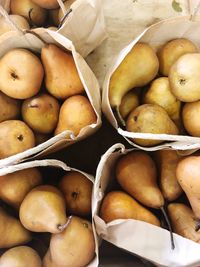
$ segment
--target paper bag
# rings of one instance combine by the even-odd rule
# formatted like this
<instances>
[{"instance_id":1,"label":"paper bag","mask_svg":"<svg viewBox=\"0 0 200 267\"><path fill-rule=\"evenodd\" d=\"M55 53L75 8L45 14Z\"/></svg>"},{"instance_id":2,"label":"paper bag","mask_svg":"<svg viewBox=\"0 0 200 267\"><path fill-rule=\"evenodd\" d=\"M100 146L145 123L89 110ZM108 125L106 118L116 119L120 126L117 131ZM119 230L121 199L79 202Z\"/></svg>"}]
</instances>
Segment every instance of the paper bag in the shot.
<instances>
[{"instance_id":1,"label":"paper bag","mask_svg":"<svg viewBox=\"0 0 200 267\"><path fill-rule=\"evenodd\" d=\"M97 169L93 192L92 205L92 215L93 215L97 233L101 238L127 251L150 261L158 266L177 267L181 267L185 266L196 267L200 267L200 244L199 244L188 239L184 238L177 234L173 234L175 243L175 248L173 251L171 248L169 231L166 230L160 227L155 226L148 223L132 219L122 220L115 220L106 224L98 215L100 205L108 185L113 182L114 176L113 172L117 159L121 156L131 151L134 149L125 149L124 145L120 144L115 144L102 156Z\"/></svg>"}]
</instances>

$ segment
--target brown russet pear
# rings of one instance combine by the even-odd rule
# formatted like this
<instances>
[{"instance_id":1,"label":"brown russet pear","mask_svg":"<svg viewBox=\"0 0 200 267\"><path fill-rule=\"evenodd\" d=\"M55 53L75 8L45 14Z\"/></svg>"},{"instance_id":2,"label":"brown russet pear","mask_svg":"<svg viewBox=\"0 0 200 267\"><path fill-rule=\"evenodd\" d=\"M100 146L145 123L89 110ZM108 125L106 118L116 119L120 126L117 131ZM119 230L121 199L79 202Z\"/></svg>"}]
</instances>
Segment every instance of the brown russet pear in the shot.
<instances>
[{"instance_id":1,"label":"brown russet pear","mask_svg":"<svg viewBox=\"0 0 200 267\"><path fill-rule=\"evenodd\" d=\"M23 122L19 120L6 120L8 121L1 122L0 125L0 159L2 159L16 154L24 151L35 146L35 138L33 133L31 129Z\"/></svg>"},{"instance_id":2,"label":"brown russet pear","mask_svg":"<svg viewBox=\"0 0 200 267\"><path fill-rule=\"evenodd\" d=\"M132 110L138 106L139 106L139 99L138 94L133 91L129 91L128 93L123 96L121 103L119 107L119 111L121 116L124 120Z\"/></svg>"},{"instance_id":3,"label":"brown russet pear","mask_svg":"<svg viewBox=\"0 0 200 267\"><path fill-rule=\"evenodd\" d=\"M67 205L67 210L69 214L71 214L79 216L89 216L91 213L91 200L93 184L86 176L79 172L73 171L69 171L66 175L62 177L61 181L59 183L59 188L62 192L65 198Z\"/></svg>"},{"instance_id":4,"label":"brown russet pear","mask_svg":"<svg viewBox=\"0 0 200 267\"><path fill-rule=\"evenodd\" d=\"M164 44L158 52L157 54L159 59L159 71L163 76L167 76L169 75L169 71L172 65L177 61L179 57L187 53L193 53L198 52L198 50L195 44L189 40L184 38L178 38L173 40L172 40Z\"/></svg>"},{"instance_id":5,"label":"brown russet pear","mask_svg":"<svg viewBox=\"0 0 200 267\"><path fill-rule=\"evenodd\" d=\"M160 226L160 222L154 214L140 204L129 195L126 193L122 191L110 191L104 198L101 205L100 212L100 217L107 223L108 223L114 220L121 219L133 219L142 221L158 226Z\"/></svg>"},{"instance_id":6,"label":"brown russet pear","mask_svg":"<svg viewBox=\"0 0 200 267\"><path fill-rule=\"evenodd\" d=\"M150 156L146 152L140 151L133 151L119 158L116 165L116 176L117 180L123 189L124 190L137 200L144 205L148 207L155 208L161 208L164 204L164 199L160 190L157 184L157 176L156 167L154 162Z\"/></svg>"},{"instance_id":7,"label":"brown russet pear","mask_svg":"<svg viewBox=\"0 0 200 267\"><path fill-rule=\"evenodd\" d=\"M195 216L191 208L186 205L182 203L170 203L168 206L168 212L171 222L173 231L178 234L182 236L195 242L200 243L200 232L195 230L196 225L196 221Z\"/></svg>"},{"instance_id":8,"label":"brown russet pear","mask_svg":"<svg viewBox=\"0 0 200 267\"><path fill-rule=\"evenodd\" d=\"M159 66L158 58L157 58L156 54L152 48L148 44L142 43L137 43L131 50L123 60L114 72L111 77L109 87L109 98L110 104L112 108L118 108L121 103L123 97L127 92L136 87L140 87L144 86L154 79L157 74Z\"/></svg>"},{"instance_id":9,"label":"brown russet pear","mask_svg":"<svg viewBox=\"0 0 200 267\"><path fill-rule=\"evenodd\" d=\"M175 150L159 150L155 152L157 164L159 172L159 183L161 190L162 193L165 199L170 202L175 200L181 195L183 191L181 187L178 182L176 175L176 171L177 165L181 157L179 156Z\"/></svg>"},{"instance_id":10,"label":"brown russet pear","mask_svg":"<svg viewBox=\"0 0 200 267\"><path fill-rule=\"evenodd\" d=\"M69 10L71 6L76 0L68 0L64 2L64 4L66 12L68 12L68 10ZM59 21L60 23L63 18L65 14L64 14L62 9L60 7L58 17L59 19Z\"/></svg>"},{"instance_id":11,"label":"brown russet pear","mask_svg":"<svg viewBox=\"0 0 200 267\"><path fill-rule=\"evenodd\" d=\"M171 91L174 96L181 101L186 102L192 102L200 100L200 82L199 78L200 74L200 53L189 53L182 56L174 63L170 69L169 74L169 79Z\"/></svg>"},{"instance_id":12,"label":"brown russet pear","mask_svg":"<svg viewBox=\"0 0 200 267\"><path fill-rule=\"evenodd\" d=\"M11 14L15 14L20 15L24 17L28 20L31 25L36 26L43 26L46 20L47 16L47 11L43 8L36 4L31 0L11 0L10 3L10 8Z\"/></svg>"},{"instance_id":13,"label":"brown russet pear","mask_svg":"<svg viewBox=\"0 0 200 267\"><path fill-rule=\"evenodd\" d=\"M61 232L64 228L67 221L66 212L66 206L64 198L60 191L56 187L49 185L40 185L31 190L26 196L23 201L20 207L19 214L20 220L26 229L35 232L44 232L57 233Z\"/></svg>"},{"instance_id":14,"label":"brown russet pear","mask_svg":"<svg viewBox=\"0 0 200 267\"><path fill-rule=\"evenodd\" d=\"M81 129L85 127L94 123L96 123L97 117L95 112L87 97L80 95L75 95L77 96L72 96L65 100L61 107L59 115L59 119L56 130L55 131L55 135L56 135L66 130L68 130L73 131L74 135L78 135Z\"/></svg>"},{"instance_id":15,"label":"brown russet pear","mask_svg":"<svg viewBox=\"0 0 200 267\"><path fill-rule=\"evenodd\" d=\"M165 109L169 116L174 122L178 122L180 119L181 103L171 92L168 78L166 77L159 77L153 81L144 96L143 103L148 104L155 104L159 105Z\"/></svg>"},{"instance_id":16,"label":"brown russet pear","mask_svg":"<svg viewBox=\"0 0 200 267\"><path fill-rule=\"evenodd\" d=\"M14 99L9 97L2 92L0 92L0 108L1 106L0 115L0 122L2 122L8 120L17 119L19 117L21 109L21 106L19 100Z\"/></svg>"},{"instance_id":17,"label":"brown russet pear","mask_svg":"<svg viewBox=\"0 0 200 267\"><path fill-rule=\"evenodd\" d=\"M0 243L0 248L8 248L27 243L32 239L31 235L29 231L25 229L19 220L13 217L8 214L1 208L0 209L0 236L1 234Z\"/></svg>"},{"instance_id":18,"label":"brown russet pear","mask_svg":"<svg viewBox=\"0 0 200 267\"><path fill-rule=\"evenodd\" d=\"M33 2L34 3L35 3L43 8L48 9L55 9L59 7L59 4L57 0L32 0ZM63 2L65 1L63 0L62 0Z\"/></svg>"},{"instance_id":19,"label":"brown russet pear","mask_svg":"<svg viewBox=\"0 0 200 267\"><path fill-rule=\"evenodd\" d=\"M1 256L0 261L0 267L24 267L42 267L42 263L41 259L36 251L30 247L26 246L17 246L19 247L15 247L8 250Z\"/></svg>"},{"instance_id":20,"label":"brown russet pear","mask_svg":"<svg viewBox=\"0 0 200 267\"><path fill-rule=\"evenodd\" d=\"M43 47L41 51L41 57L42 61L45 71L45 81L46 87L50 94L59 99L65 99L73 95L80 94L84 92L84 88L78 73L75 62L71 53L66 51L59 47L54 44L48 44Z\"/></svg>"},{"instance_id":21,"label":"brown russet pear","mask_svg":"<svg viewBox=\"0 0 200 267\"><path fill-rule=\"evenodd\" d=\"M154 104L144 104L135 108L129 115L126 122L126 127L127 131L132 132L146 133L155 134L169 134L176 135L180 132L179 131L177 127L173 121L172 121L167 113L161 106ZM134 138L133 141L138 144L144 146L151 146L159 144L163 142L162 140L156 140L146 139Z\"/></svg>"},{"instance_id":22,"label":"brown russet pear","mask_svg":"<svg viewBox=\"0 0 200 267\"><path fill-rule=\"evenodd\" d=\"M7 95L13 98L20 99L25 99L31 97L35 95L39 92L43 78L44 72L43 67L38 57L27 49L16 48L7 52L0 60L0 90Z\"/></svg>"},{"instance_id":23,"label":"brown russet pear","mask_svg":"<svg viewBox=\"0 0 200 267\"><path fill-rule=\"evenodd\" d=\"M95 255L95 241L91 223L88 221L78 217L73 216L69 217L68 224L64 230L64 231L58 234L52 234L49 249L43 261L43 266L46 267L82 267L87 266L93 259Z\"/></svg>"},{"instance_id":24,"label":"brown russet pear","mask_svg":"<svg viewBox=\"0 0 200 267\"><path fill-rule=\"evenodd\" d=\"M23 16L11 14L10 16L9 14L9 19L16 25L21 29L30 29L29 22L28 24L27 18L26 20ZM0 35L1 35L9 31L13 31L13 27L9 24L7 20L2 16L1 18L0 16Z\"/></svg>"},{"instance_id":25,"label":"brown russet pear","mask_svg":"<svg viewBox=\"0 0 200 267\"><path fill-rule=\"evenodd\" d=\"M199 119L200 115L200 100L190 103L185 103L185 104L182 111L182 118L184 126L186 130L189 134L193 136L200 137L200 123Z\"/></svg>"},{"instance_id":26,"label":"brown russet pear","mask_svg":"<svg viewBox=\"0 0 200 267\"><path fill-rule=\"evenodd\" d=\"M19 209L20 206L23 200L30 190L39 185L42 183L42 178L41 174L37 168L28 168L30 169L26 169L14 172L6 175L0 176L0 199L17 209Z\"/></svg>"},{"instance_id":27,"label":"brown russet pear","mask_svg":"<svg viewBox=\"0 0 200 267\"><path fill-rule=\"evenodd\" d=\"M60 107L58 100L52 96L46 93L44 93L25 100L22 105L22 117L29 127L36 132L44 134L48 134L52 132L56 128L58 120L59 113Z\"/></svg>"}]
</instances>

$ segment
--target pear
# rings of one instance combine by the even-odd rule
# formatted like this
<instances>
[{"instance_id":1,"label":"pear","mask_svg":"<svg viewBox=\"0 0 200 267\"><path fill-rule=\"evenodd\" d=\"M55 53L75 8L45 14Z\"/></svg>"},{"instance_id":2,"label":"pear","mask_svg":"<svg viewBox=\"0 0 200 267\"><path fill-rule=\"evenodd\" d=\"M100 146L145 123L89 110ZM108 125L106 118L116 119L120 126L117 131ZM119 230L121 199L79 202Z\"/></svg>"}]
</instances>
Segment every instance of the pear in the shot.
<instances>
[{"instance_id":1,"label":"pear","mask_svg":"<svg viewBox=\"0 0 200 267\"><path fill-rule=\"evenodd\" d=\"M158 164L159 174L159 182L162 193L162 194L167 201L173 201L177 199L182 193L183 191L181 187L178 182L176 175L176 168L179 161L181 157L179 156L175 150L159 150L155 152L156 158Z\"/></svg>"},{"instance_id":2,"label":"pear","mask_svg":"<svg viewBox=\"0 0 200 267\"><path fill-rule=\"evenodd\" d=\"M32 2L38 5L43 8L48 9L55 9L59 7L59 4L57 0L32 0ZM62 0L63 2L66 0Z\"/></svg>"},{"instance_id":3,"label":"pear","mask_svg":"<svg viewBox=\"0 0 200 267\"><path fill-rule=\"evenodd\" d=\"M57 98L61 99L65 99L73 95L80 94L84 92L84 88L82 83L72 55L68 52L53 44L48 44L43 47L41 51L41 57L42 61L45 71L45 81L46 87L50 94Z\"/></svg>"},{"instance_id":4,"label":"pear","mask_svg":"<svg viewBox=\"0 0 200 267\"><path fill-rule=\"evenodd\" d=\"M38 26L43 26L46 20L47 16L47 11L43 8L36 4L31 0L10 0L10 8L11 14L15 14L20 15L24 17L28 20L31 25Z\"/></svg>"},{"instance_id":5,"label":"pear","mask_svg":"<svg viewBox=\"0 0 200 267\"><path fill-rule=\"evenodd\" d=\"M78 96L73 96L68 98L62 105L60 110L59 119L56 130L55 131L55 135L56 135L66 130L70 130L73 131L74 135L78 135L81 129L92 124L96 123L97 117L93 108L89 101L86 97L81 95L76 95Z\"/></svg>"},{"instance_id":6,"label":"pear","mask_svg":"<svg viewBox=\"0 0 200 267\"><path fill-rule=\"evenodd\" d=\"M182 203L172 203L168 205L168 212L172 225L173 231L178 234L182 236L195 242L200 243L200 232L195 231L196 222L194 213L193 212L191 208Z\"/></svg>"},{"instance_id":7,"label":"pear","mask_svg":"<svg viewBox=\"0 0 200 267\"><path fill-rule=\"evenodd\" d=\"M192 102L200 100L200 82L199 78L200 74L200 53L189 53L182 56L174 63L170 69L169 74L169 79L171 91L174 96L181 101L186 102Z\"/></svg>"},{"instance_id":8,"label":"pear","mask_svg":"<svg viewBox=\"0 0 200 267\"><path fill-rule=\"evenodd\" d=\"M58 8L56 9L52 9L48 11L49 16L51 23L52 24L57 27L59 24L59 19L58 14L59 16L59 10L61 9Z\"/></svg>"},{"instance_id":9,"label":"pear","mask_svg":"<svg viewBox=\"0 0 200 267\"><path fill-rule=\"evenodd\" d=\"M186 130L189 134L193 136L200 137L200 123L199 119L200 113L200 100L190 103L186 103L183 108L182 113L182 118L184 126Z\"/></svg>"},{"instance_id":10,"label":"pear","mask_svg":"<svg viewBox=\"0 0 200 267\"><path fill-rule=\"evenodd\" d=\"M110 104L112 108L118 108L121 103L123 97L127 92L136 87L141 87L147 84L154 79L157 74L159 65L158 59L154 51L148 44L142 43L137 43L123 60L118 67L114 72L111 77L109 87L109 98Z\"/></svg>"},{"instance_id":11,"label":"pear","mask_svg":"<svg viewBox=\"0 0 200 267\"><path fill-rule=\"evenodd\" d=\"M68 12L71 6L76 0L68 0L64 2L64 4L66 12ZM61 22L65 14L63 14L63 11L60 7L58 16L59 22Z\"/></svg>"},{"instance_id":12,"label":"pear","mask_svg":"<svg viewBox=\"0 0 200 267\"><path fill-rule=\"evenodd\" d=\"M37 252L33 249L27 246L18 246L20 247L15 247L8 250L1 256L0 261L0 267L24 267L28 267L26 266L33 267L42 267L42 262Z\"/></svg>"},{"instance_id":13,"label":"pear","mask_svg":"<svg viewBox=\"0 0 200 267\"><path fill-rule=\"evenodd\" d=\"M81 173L74 171L70 171L72 172L68 172L65 176L63 176L59 184L59 188L62 192L65 198L67 205L67 209L70 214L81 216L89 216L91 213L91 201L93 184L86 176Z\"/></svg>"},{"instance_id":14,"label":"pear","mask_svg":"<svg viewBox=\"0 0 200 267\"><path fill-rule=\"evenodd\" d=\"M0 122L2 122L8 120L17 119L19 117L21 109L20 104L20 102L18 100L11 98L4 94L5 93L0 92L0 105L1 109L0 114Z\"/></svg>"},{"instance_id":15,"label":"pear","mask_svg":"<svg viewBox=\"0 0 200 267\"><path fill-rule=\"evenodd\" d=\"M0 199L17 209L19 209L20 206L23 200L30 190L36 186L42 183L42 178L41 174L37 168L29 168L31 169L26 169L18 171L2 176L0 176Z\"/></svg>"},{"instance_id":16,"label":"pear","mask_svg":"<svg viewBox=\"0 0 200 267\"><path fill-rule=\"evenodd\" d=\"M167 113L161 106L154 104L143 104L133 110L129 115L126 122L126 129L131 132L149 133L154 134L171 134L176 135L180 132L179 131L177 127L173 121L170 118ZM138 139L134 139L134 142L140 145L145 146L151 146L156 145L163 142L164 141L159 140L143 139L136 138Z\"/></svg>"},{"instance_id":17,"label":"pear","mask_svg":"<svg viewBox=\"0 0 200 267\"><path fill-rule=\"evenodd\" d=\"M35 139L34 135L32 131L24 122L17 120L9 120L0 123L0 159L2 159L16 154L24 151L35 146Z\"/></svg>"},{"instance_id":18,"label":"pear","mask_svg":"<svg viewBox=\"0 0 200 267\"><path fill-rule=\"evenodd\" d=\"M100 210L100 217L107 223L108 223L114 220L121 219L133 219L142 221L158 226L160 226L160 222L154 214L140 204L130 196L126 193L122 191L110 191L104 198L101 205Z\"/></svg>"},{"instance_id":19,"label":"pear","mask_svg":"<svg viewBox=\"0 0 200 267\"><path fill-rule=\"evenodd\" d=\"M17 15L9 15L9 19L21 29L30 29L29 22L28 24L27 18L26 20L23 16ZM1 18L0 16L0 35L1 35L9 31L13 31L13 27L8 23L6 19L2 16Z\"/></svg>"},{"instance_id":20,"label":"pear","mask_svg":"<svg viewBox=\"0 0 200 267\"><path fill-rule=\"evenodd\" d=\"M58 100L49 94L44 93L39 95L38 95L24 101L22 105L22 117L25 122L35 131L44 134L48 134L52 132L56 127L58 119L60 106Z\"/></svg>"},{"instance_id":21,"label":"pear","mask_svg":"<svg viewBox=\"0 0 200 267\"><path fill-rule=\"evenodd\" d=\"M36 187L29 192L24 199L20 207L19 213L20 219L25 228L31 231L36 232L44 232L57 233L61 232L64 228L67 221L65 210L66 210L66 205L63 196L59 190L53 186L47 185L42 185Z\"/></svg>"},{"instance_id":22,"label":"pear","mask_svg":"<svg viewBox=\"0 0 200 267\"><path fill-rule=\"evenodd\" d=\"M93 259L95 255L95 241L91 223L88 221L78 217L73 216L68 219L68 224L62 233L56 234L52 234L49 250L46 255L43 261L43 267L82 267L87 266Z\"/></svg>"},{"instance_id":23,"label":"pear","mask_svg":"<svg viewBox=\"0 0 200 267\"><path fill-rule=\"evenodd\" d=\"M0 210L0 236L1 234L0 243L0 248L9 248L15 246L24 244L30 241L31 239L31 237L30 232L25 229L20 222L20 221L13 217L12 217L5 212L1 207Z\"/></svg>"},{"instance_id":24,"label":"pear","mask_svg":"<svg viewBox=\"0 0 200 267\"><path fill-rule=\"evenodd\" d=\"M123 96L121 103L119 107L119 110L120 114L124 120L127 116L128 116L131 111L138 106L139 106L139 98L137 93L133 91L129 91L128 93Z\"/></svg>"},{"instance_id":25,"label":"pear","mask_svg":"<svg viewBox=\"0 0 200 267\"><path fill-rule=\"evenodd\" d=\"M166 77L161 77L156 79L151 83L150 87L146 93L145 92L143 103L148 104L155 104L159 105L165 109L171 119L175 122L176 122L180 121L180 117L181 103L171 92L168 78Z\"/></svg>"},{"instance_id":26,"label":"pear","mask_svg":"<svg viewBox=\"0 0 200 267\"><path fill-rule=\"evenodd\" d=\"M173 40L172 40L164 44L158 52L159 65L159 69L160 73L164 76L168 76L169 75L169 71L171 67L178 59L178 58L187 53L194 53L198 51L198 50L194 43L187 39L183 38L178 38Z\"/></svg>"},{"instance_id":27,"label":"pear","mask_svg":"<svg viewBox=\"0 0 200 267\"><path fill-rule=\"evenodd\" d=\"M0 60L0 90L7 95L14 98L19 99L25 99L31 97L35 95L39 92L43 78L44 72L43 67L38 57L28 50L20 48L16 48L7 52Z\"/></svg>"}]
</instances>

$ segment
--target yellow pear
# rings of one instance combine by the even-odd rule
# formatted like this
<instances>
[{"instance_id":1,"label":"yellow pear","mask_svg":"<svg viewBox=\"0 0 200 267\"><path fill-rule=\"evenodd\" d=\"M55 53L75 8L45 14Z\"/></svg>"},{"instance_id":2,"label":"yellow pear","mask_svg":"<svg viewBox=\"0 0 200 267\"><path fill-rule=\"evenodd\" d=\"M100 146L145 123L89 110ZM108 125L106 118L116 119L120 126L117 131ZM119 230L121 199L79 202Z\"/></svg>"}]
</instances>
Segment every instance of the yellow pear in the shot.
<instances>
[{"instance_id":1,"label":"yellow pear","mask_svg":"<svg viewBox=\"0 0 200 267\"><path fill-rule=\"evenodd\" d=\"M100 217L107 223L108 223L114 220L121 219L133 219L143 221L157 226L161 226L159 221L154 214L140 204L127 194L121 191L112 191L107 194L104 198L101 205L100 212Z\"/></svg>"},{"instance_id":2,"label":"yellow pear","mask_svg":"<svg viewBox=\"0 0 200 267\"><path fill-rule=\"evenodd\" d=\"M119 111L121 116L124 120L132 110L138 106L139 106L139 99L138 94L133 91L129 91L128 93L123 96L121 103L119 107Z\"/></svg>"},{"instance_id":3,"label":"yellow pear","mask_svg":"<svg viewBox=\"0 0 200 267\"><path fill-rule=\"evenodd\" d=\"M23 16L17 15L11 15L13 14L9 15L10 20L15 24L21 29L30 29L29 22L28 24L27 18L26 20ZM8 23L6 19L2 16L1 18L0 16L0 35L1 35L9 31L13 31L13 27Z\"/></svg>"},{"instance_id":4,"label":"yellow pear","mask_svg":"<svg viewBox=\"0 0 200 267\"><path fill-rule=\"evenodd\" d=\"M43 8L36 4L31 0L10 0L10 8L11 14L15 14L20 15L24 17L28 20L31 25L42 26L43 26L46 20L47 16L47 11Z\"/></svg>"},{"instance_id":5,"label":"yellow pear","mask_svg":"<svg viewBox=\"0 0 200 267\"><path fill-rule=\"evenodd\" d=\"M31 169L26 169L18 171L2 176L0 176L0 199L12 206L18 209L19 209L20 206L23 200L30 190L36 186L42 183L42 179L41 174L37 168L29 168Z\"/></svg>"},{"instance_id":6,"label":"yellow pear","mask_svg":"<svg viewBox=\"0 0 200 267\"><path fill-rule=\"evenodd\" d=\"M0 267L28 267L42 267L42 262L38 254L35 250L30 247L26 246L17 246L19 247L15 247L8 250L1 256L0 261Z\"/></svg>"},{"instance_id":7,"label":"yellow pear","mask_svg":"<svg viewBox=\"0 0 200 267\"><path fill-rule=\"evenodd\" d=\"M199 78L200 72L200 53L189 53L182 56L174 63L170 69L169 74L169 79L171 91L175 97L181 101L186 102L192 102L200 100L200 82Z\"/></svg>"},{"instance_id":8,"label":"yellow pear","mask_svg":"<svg viewBox=\"0 0 200 267\"><path fill-rule=\"evenodd\" d=\"M42 8L49 9L55 9L59 7L59 4L57 0L32 0L33 2L34 3L42 7ZM66 0L62 0L63 2Z\"/></svg>"},{"instance_id":9,"label":"yellow pear","mask_svg":"<svg viewBox=\"0 0 200 267\"><path fill-rule=\"evenodd\" d=\"M67 221L66 214L66 206L64 198L60 191L56 187L48 185L42 185L36 187L29 192L24 199L20 207L19 214L20 220L26 229L35 232L44 232L57 233L61 232L64 228Z\"/></svg>"},{"instance_id":10,"label":"yellow pear","mask_svg":"<svg viewBox=\"0 0 200 267\"><path fill-rule=\"evenodd\" d=\"M13 217L12 217L5 212L1 207L0 210L0 236L1 234L0 243L0 248L9 248L14 246L21 245L27 243L31 240L31 236L30 232L25 229L20 222L20 221Z\"/></svg>"},{"instance_id":11,"label":"yellow pear","mask_svg":"<svg viewBox=\"0 0 200 267\"><path fill-rule=\"evenodd\" d=\"M55 131L55 135L56 135L66 130L70 130L73 131L74 135L78 135L81 129L96 122L97 118L94 110L88 99L84 96L80 95L76 95L76 96L69 97L62 105L60 110L59 119L57 127Z\"/></svg>"},{"instance_id":12,"label":"yellow pear","mask_svg":"<svg viewBox=\"0 0 200 267\"><path fill-rule=\"evenodd\" d=\"M65 99L70 96L82 93L84 92L84 88L79 76L79 74L74 61L72 54L64 50L53 44L48 44L42 48L41 53L41 57L42 61L45 71L45 81L46 87L50 94L51 94L57 98Z\"/></svg>"},{"instance_id":13,"label":"yellow pear","mask_svg":"<svg viewBox=\"0 0 200 267\"><path fill-rule=\"evenodd\" d=\"M31 97L35 95L39 92L41 85L43 79L44 73L43 67L38 57L28 50L20 48L16 48L7 52L0 60L0 90L7 95L14 98L19 99L25 99Z\"/></svg>"},{"instance_id":14,"label":"yellow pear","mask_svg":"<svg viewBox=\"0 0 200 267\"><path fill-rule=\"evenodd\" d=\"M117 108L121 104L122 98L127 92L136 87L141 87L147 84L154 79L157 74L159 65L157 56L152 48L148 44L142 43L137 43L131 50L123 60L114 72L111 77L109 87L109 98L110 104L112 108Z\"/></svg>"},{"instance_id":15,"label":"yellow pear","mask_svg":"<svg viewBox=\"0 0 200 267\"><path fill-rule=\"evenodd\" d=\"M126 129L131 132L147 133L156 134L171 134L176 135L180 132L179 131L177 127L173 121L170 118L167 113L161 106L154 104L144 104L140 106L135 108L129 115L126 122ZM151 146L156 145L163 142L162 140L157 140L145 139L133 138L134 142L140 145L145 146Z\"/></svg>"},{"instance_id":16,"label":"yellow pear","mask_svg":"<svg viewBox=\"0 0 200 267\"><path fill-rule=\"evenodd\" d=\"M66 12L68 12L71 6L76 0L68 0L64 2L64 4ZM59 21L60 23L63 18L65 14L63 14L63 11L60 7L58 17L59 19Z\"/></svg>"},{"instance_id":17,"label":"yellow pear","mask_svg":"<svg viewBox=\"0 0 200 267\"><path fill-rule=\"evenodd\" d=\"M5 120L17 119L19 117L21 109L20 104L21 103L17 100L9 97L2 92L0 92L0 108L1 106L0 115L0 122L7 121Z\"/></svg>"},{"instance_id":18,"label":"yellow pear","mask_svg":"<svg viewBox=\"0 0 200 267\"><path fill-rule=\"evenodd\" d=\"M24 122L17 120L9 120L0 123L0 159L2 159L16 154L24 151L35 146L35 139L34 135L32 131Z\"/></svg>"},{"instance_id":19,"label":"yellow pear","mask_svg":"<svg viewBox=\"0 0 200 267\"><path fill-rule=\"evenodd\" d=\"M190 103L186 103L183 108L182 113L182 118L184 126L186 130L189 134L193 136L200 137L200 123L199 119L200 113L200 100Z\"/></svg>"},{"instance_id":20,"label":"yellow pear","mask_svg":"<svg viewBox=\"0 0 200 267\"><path fill-rule=\"evenodd\" d=\"M49 94L44 93L25 100L22 105L22 117L25 122L35 131L40 133L47 134L51 133L56 127L58 119L60 106L58 100Z\"/></svg>"},{"instance_id":21,"label":"yellow pear","mask_svg":"<svg viewBox=\"0 0 200 267\"><path fill-rule=\"evenodd\" d=\"M193 44L190 40L183 38L179 38L170 41L164 44L158 52L159 65L159 69L160 73L164 76L168 76L169 72L169 71L171 67L179 57L187 53L194 53L198 51L198 50L194 43Z\"/></svg>"}]
</instances>

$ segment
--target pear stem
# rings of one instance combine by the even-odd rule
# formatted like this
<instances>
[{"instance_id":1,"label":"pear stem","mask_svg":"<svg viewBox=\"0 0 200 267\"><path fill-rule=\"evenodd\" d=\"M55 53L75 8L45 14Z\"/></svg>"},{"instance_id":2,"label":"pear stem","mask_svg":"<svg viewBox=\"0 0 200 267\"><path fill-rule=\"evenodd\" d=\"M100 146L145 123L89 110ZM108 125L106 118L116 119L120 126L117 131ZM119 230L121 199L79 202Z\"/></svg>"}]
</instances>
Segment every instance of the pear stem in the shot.
<instances>
[{"instance_id":1,"label":"pear stem","mask_svg":"<svg viewBox=\"0 0 200 267\"><path fill-rule=\"evenodd\" d=\"M58 29L60 29L63 24L65 20L72 11L71 7L65 14L61 20L58 26Z\"/></svg>"},{"instance_id":2,"label":"pear stem","mask_svg":"<svg viewBox=\"0 0 200 267\"><path fill-rule=\"evenodd\" d=\"M175 248L174 240L173 235L173 234L170 222L164 207L160 207L161 210L163 214L167 224L168 228L170 232L171 246L172 250L176 249Z\"/></svg>"},{"instance_id":3,"label":"pear stem","mask_svg":"<svg viewBox=\"0 0 200 267\"><path fill-rule=\"evenodd\" d=\"M199 231L200 227L200 220L197 220L196 226L195 229L196 232Z\"/></svg>"},{"instance_id":4,"label":"pear stem","mask_svg":"<svg viewBox=\"0 0 200 267\"><path fill-rule=\"evenodd\" d=\"M37 37L44 45L48 45L49 44L45 41L44 40L44 39L39 36L41 35L39 35L35 32L31 30L27 30L27 29L23 31L26 33L28 33L33 35Z\"/></svg>"},{"instance_id":5,"label":"pear stem","mask_svg":"<svg viewBox=\"0 0 200 267\"><path fill-rule=\"evenodd\" d=\"M116 106L115 109L118 119L119 123L123 125L121 126L125 126L126 124L120 113L119 108L119 106Z\"/></svg>"},{"instance_id":6,"label":"pear stem","mask_svg":"<svg viewBox=\"0 0 200 267\"><path fill-rule=\"evenodd\" d=\"M66 229L68 225L69 225L71 221L73 216L70 216L67 221L64 225L58 225L58 227L57 227L60 232L61 232L65 229Z\"/></svg>"}]
</instances>

